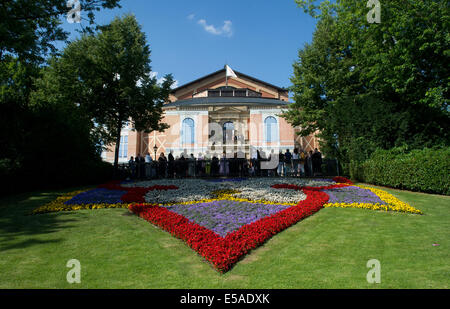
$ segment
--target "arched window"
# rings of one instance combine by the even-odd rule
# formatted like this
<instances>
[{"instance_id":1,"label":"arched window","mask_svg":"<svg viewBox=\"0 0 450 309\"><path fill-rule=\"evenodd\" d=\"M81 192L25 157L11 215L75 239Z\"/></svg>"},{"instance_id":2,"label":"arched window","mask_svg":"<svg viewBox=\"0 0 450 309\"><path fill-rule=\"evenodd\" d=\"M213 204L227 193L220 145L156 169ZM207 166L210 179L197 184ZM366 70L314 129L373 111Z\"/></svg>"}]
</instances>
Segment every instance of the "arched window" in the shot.
<instances>
[{"instance_id":1,"label":"arched window","mask_svg":"<svg viewBox=\"0 0 450 309\"><path fill-rule=\"evenodd\" d=\"M223 126L223 135L224 143L231 143L233 140L234 136L234 126L233 122L225 122Z\"/></svg>"},{"instance_id":2,"label":"arched window","mask_svg":"<svg viewBox=\"0 0 450 309\"><path fill-rule=\"evenodd\" d=\"M182 130L181 134L182 140L182 144L194 144L195 142L195 137L194 120L190 118L187 118L183 120L182 125Z\"/></svg>"},{"instance_id":3,"label":"arched window","mask_svg":"<svg viewBox=\"0 0 450 309\"><path fill-rule=\"evenodd\" d=\"M268 142L274 142L278 141L278 126L277 121L275 118L275 117L270 116L266 118L264 122L265 128L265 141Z\"/></svg>"},{"instance_id":4,"label":"arched window","mask_svg":"<svg viewBox=\"0 0 450 309\"><path fill-rule=\"evenodd\" d=\"M126 135L122 135L120 140L119 151L119 158L123 159L128 157L128 136Z\"/></svg>"}]
</instances>

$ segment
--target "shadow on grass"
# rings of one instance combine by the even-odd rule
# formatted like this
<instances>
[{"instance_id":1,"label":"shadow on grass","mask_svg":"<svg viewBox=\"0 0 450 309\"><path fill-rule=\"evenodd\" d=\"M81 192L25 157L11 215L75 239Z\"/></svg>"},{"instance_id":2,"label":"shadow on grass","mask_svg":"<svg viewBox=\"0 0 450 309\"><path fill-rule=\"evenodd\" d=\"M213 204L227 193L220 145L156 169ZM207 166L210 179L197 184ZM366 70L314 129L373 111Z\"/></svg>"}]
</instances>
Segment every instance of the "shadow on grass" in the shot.
<instances>
[{"instance_id":1,"label":"shadow on grass","mask_svg":"<svg viewBox=\"0 0 450 309\"><path fill-rule=\"evenodd\" d=\"M62 240L61 239L51 240L27 239L18 243L16 243L0 247L0 252L2 251L6 251L16 249L22 249L27 248L31 246L38 245L53 243L58 243Z\"/></svg>"},{"instance_id":2,"label":"shadow on grass","mask_svg":"<svg viewBox=\"0 0 450 309\"><path fill-rule=\"evenodd\" d=\"M77 220L64 218L70 213L54 213L38 215L30 215L32 210L56 199L60 194L60 192L39 192L35 193L27 193L0 199L0 251L4 251L14 249L22 249L37 245L49 243L56 243L62 241L59 239L45 239L50 234L58 231L62 229L70 227L69 223Z\"/></svg>"}]
</instances>

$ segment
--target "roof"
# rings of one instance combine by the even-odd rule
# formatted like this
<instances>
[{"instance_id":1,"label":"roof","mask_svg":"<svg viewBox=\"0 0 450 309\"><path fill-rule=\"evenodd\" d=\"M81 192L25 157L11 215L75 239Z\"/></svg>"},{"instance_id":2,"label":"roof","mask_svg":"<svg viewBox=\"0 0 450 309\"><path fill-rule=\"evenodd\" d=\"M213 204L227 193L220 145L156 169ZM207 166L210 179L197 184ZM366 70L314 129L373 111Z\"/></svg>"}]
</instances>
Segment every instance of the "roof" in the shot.
<instances>
[{"instance_id":1,"label":"roof","mask_svg":"<svg viewBox=\"0 0 450 309\"><path fill-rule=\"evenodd\" d=\"M179 90L187 87L193 84L201 81L223 72L225 75L226 69L224 68L222 69L217 71L190 82L181 86L178 87L172 90L172 94ZM280 87L277 86L263 81L235 70L233 71L239 76L250 79L257 82L261 83L276 89L279 91L288 91L288 89Z\"/></svg>"},{"instance_id":2,"label":"roof","mask_svg":"<svg viewBox=\"0 0 450 309\"><path fill-rule=\"evenodd\" d=\"M263 105L270 106L279 106L281 105L286 106L291 103L284 101L276 99L256 97L202 97L200 98L196 98L183 100L179 100L174 102L169 103L163 106L164 108L169 107L195 106L211 106L215 105L238 106L246 105L249 106L259 106Z\"/></svg>"}]
</instances>

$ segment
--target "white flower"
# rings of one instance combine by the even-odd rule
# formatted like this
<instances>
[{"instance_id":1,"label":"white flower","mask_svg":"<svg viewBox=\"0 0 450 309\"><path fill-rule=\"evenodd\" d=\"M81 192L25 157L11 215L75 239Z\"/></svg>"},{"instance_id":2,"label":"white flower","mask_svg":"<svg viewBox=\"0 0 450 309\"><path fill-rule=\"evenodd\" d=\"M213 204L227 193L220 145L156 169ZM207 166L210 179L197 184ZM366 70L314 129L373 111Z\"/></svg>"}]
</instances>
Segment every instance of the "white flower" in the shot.
<instances>
[{"instance_id":1,"label":"white flower","mask_svg":"<svg viewBox=\"0 0 450 309\"><path fill-rule=\"evenodd\" d=\"M335 182L324 180L308 180L296 178L251 178L243 181L236 181L216 182L200 179L167 179L142 181L131 183L123 184L124 187L150 187L156 185L174 185L179 188L175 190L160 191L156 190L150 191L146 194L145 199L147 203L153 203L164 204L194 201L215 198L212 194L213 191L225 189L230 189L239 191L239 193L233 194L233 197L252 200L264 200L281 203L296 203L307 198L302 191L287 189L275 189L270 186L285 183L300 186L321 186L333 184Z\"/></svg>"}]
</instances>

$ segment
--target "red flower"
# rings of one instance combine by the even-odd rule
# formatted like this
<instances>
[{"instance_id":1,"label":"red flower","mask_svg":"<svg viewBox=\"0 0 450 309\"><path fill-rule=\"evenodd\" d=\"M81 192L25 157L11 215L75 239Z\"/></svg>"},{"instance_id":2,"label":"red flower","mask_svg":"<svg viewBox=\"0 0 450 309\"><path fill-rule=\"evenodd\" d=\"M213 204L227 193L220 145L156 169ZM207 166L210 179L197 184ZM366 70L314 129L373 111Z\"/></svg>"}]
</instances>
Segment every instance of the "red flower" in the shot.
<instances>
[{"instance_id":1,"label":"red flower","mask_svg":"<svg viewBox=\"0 0 450 309\"><path fill-rule=\"evenodd\" d=\"M285 189L313 191L319 191L326 190L343 187L348 186L348 184L344 184L340 183L340 184L325 186L314 187L306 186L300 186L289 184L276 184L271 186L272 188L281 189Z\"/></svg>"},{"instance_id":2,"label":"red flower","mask_svg":"<svg viewBox=\"0 0 450 309\"><path fill-rule=\"evenodd\" d=\"M301 189L307 194L307 198L296 205L247 225L229 234L224 238L210 230L195 223L190 221L183 216L156 205L142 204L134 204L129 206L130 210L142 218L160 227L175 236L185 241L190 247L196 251L217 268L220 272L226 272L243 256L253 249L259 246L274 235L280 232L296 223L320 210L330 197L325 193L305 187ZM286 185L293 189L293 185Z\"/></svg>"},{"instance_id":3,"label":"red flower","mask_svg":"<svg viewBox=\"0 0 450 309\"><path fill-rule=\"evenodd\" d=\"M339 176L337 176L333 178L333 182L334 181L337 183L344 183L348 184L353 185L353 182L345 177Z\"/></svg>"}]
</instances>

